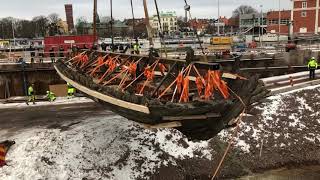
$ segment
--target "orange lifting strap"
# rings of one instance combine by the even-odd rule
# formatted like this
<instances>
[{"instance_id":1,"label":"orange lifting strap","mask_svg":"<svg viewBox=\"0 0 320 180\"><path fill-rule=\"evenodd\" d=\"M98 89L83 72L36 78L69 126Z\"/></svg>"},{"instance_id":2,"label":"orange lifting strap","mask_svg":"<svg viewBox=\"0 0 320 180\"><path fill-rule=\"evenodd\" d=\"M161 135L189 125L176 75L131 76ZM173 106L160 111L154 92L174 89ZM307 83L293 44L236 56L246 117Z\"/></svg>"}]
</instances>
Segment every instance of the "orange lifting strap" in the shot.
<instances>
[{"instance_id":1,"label":"orange lifting strap","mask_svg":"<svg viewBox=\"0 0 320 180\"><path fill-rule=\"evenodd\" d=\"M196 84L198 92L199 97L201 97L202 91L204 87L204 85L202 81L202 79L200 76L196 78Z\"/></svg>"},{"instance_id":2,"label":"orange lifting strap","mask_svg":"<svg viewBox=\"0 0 320 180\"><path fill-rule=\"evenodd\" d=\"M211 71L207 72L209 73L209 79L208 83L211 83L215 89L219 89L219 90L225 99L228 99L230 96L230 92L229 94L228 88L226 84L226 82L225 82L221 79L220 72L221 71Z\"/></svg>"},{"instance_id":3,"label":"orange lifting strap","mask_svg":"<svg viewBox=\"0 0 320 180\"><path fill-rule=\"evenodd\" d=\"M146 69L145 67L144 75L147 79L149 81L153 80L154 76L154 71L150 68L152 67L147 67Z\"/></svg>"},{"instance_id":4,"label":"orange lifting strap","mask_svg":"<svg viewBox=\"0 0 320 180\"><path fill-rule=\"evenodd\" d=\"M189 76L188 76L184 78L183 83L183 89L182 94L180 100L180 102L188 102L189 100Z\"/></svg>"},{"instance_id":5,"label":"orange lifting strap","mask_svg":"<svg viewBox=\"0 0 320 180\"><path fill-rule=\"evenodd\" d=\"M161 72L162 76L166 75L164 74L167 69L165 65L161 63L158 64L159 68L160 72Z\"/></svg>"},{"instance_id":6,"label":"orange lifting strap","mask_svg":"<svg viewBox=\"0 0 320 180\"><path fill-rule=\"evenodd\" d=\"M109 69L108 67L108 72L110 72L114 71L117 65L117 63L115 61L111 60L110 60L108 65Z\"/></svg>"},{"instance_id":7,"label":"orange lifting strap","mask_svg":"<svg viewBox=\"0 0 320 180\"><path fill-rule=\"evenodd\" d=\"M131 63L129 67L129 73L134 77L136 77L137 64L135 63Z\"/></svg>"},{"instance_id":8,"label":"orange lifting strap","mask_svg":"<svg viewBox=\"0 0 320 180\"><path fill-rule=\"evenodd\" d=\"M86 63L90 60L89 59L87 55L83 55L81 59L82 63Z\"/></svg>"},{"instance_id":9,"label":"orange lifting strap","mask_svg":"<svg viewBox=\"0 0 320 180\"><path fill-rule=\"evenodd\" d=\"M0 144L0 167L7 165L6 164L5 157L7 152L5 147L3 147L5 146Z\"/></svg>"},{"instance_id":10,"label":"orange lifting strap","mask_svg":"<svg viewBox=\"0 0 320 180\"><path fill-rule=\"evenodd\" d=\"M176 79L177 85L177 90L179 94L181 93L183 84L183 74L181 71Z\"/></svg>"},{"instance_id":11,"label":"orange lifting strap","mask_svg":"<svg viewBox=\"0 0 320 180\"><path fill-rule=\"evenodd\" d=\"M102 66L104 63L104 58L100 56L99 58L98 56L97 64L98 66Z\"/></svg>"},{"instance_id":12,"label":"orange lifting strap","mask_svg":"<svg viewBox=\"0 0 320 180\"><path fill-rule=\"evenodd\" d=\"M209 77L211 77L210 75L210 71L208 71L208 74L206 76L206 81L207 79L205 90L205 100L207 100L207 101L211 99L209 98L211 98L213 94L214 88L212 80L213 79Z\"/></svg>"}]
</instances>

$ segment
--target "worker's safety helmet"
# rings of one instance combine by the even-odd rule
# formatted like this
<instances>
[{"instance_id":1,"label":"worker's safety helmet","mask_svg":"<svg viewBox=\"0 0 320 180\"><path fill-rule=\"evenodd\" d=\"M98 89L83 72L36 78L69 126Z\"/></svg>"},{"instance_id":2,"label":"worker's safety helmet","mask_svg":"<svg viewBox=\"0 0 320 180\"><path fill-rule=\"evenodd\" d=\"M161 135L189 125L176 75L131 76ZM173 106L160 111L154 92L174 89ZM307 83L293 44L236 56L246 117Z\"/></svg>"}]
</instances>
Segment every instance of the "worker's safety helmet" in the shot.
<instances>
[{"instance_id":1,"label":"worker's safety helmet","mask_svg":"<svg viewBox=\"0 0 320 180\"><path fill-rule=\"evenodd\" d=\"M49 94L49 91L46 91L47 94Z\"/></svg>"},{"instance_id":2,"label":"worker's safety helmet","mask_svg":"<svg viewBox=\"0 0 320 180\"><path fill-rule=\"evenodd\" d=\"M313 57L310 59L315 60L315 57Z\"/></svg>"}]
</instances>

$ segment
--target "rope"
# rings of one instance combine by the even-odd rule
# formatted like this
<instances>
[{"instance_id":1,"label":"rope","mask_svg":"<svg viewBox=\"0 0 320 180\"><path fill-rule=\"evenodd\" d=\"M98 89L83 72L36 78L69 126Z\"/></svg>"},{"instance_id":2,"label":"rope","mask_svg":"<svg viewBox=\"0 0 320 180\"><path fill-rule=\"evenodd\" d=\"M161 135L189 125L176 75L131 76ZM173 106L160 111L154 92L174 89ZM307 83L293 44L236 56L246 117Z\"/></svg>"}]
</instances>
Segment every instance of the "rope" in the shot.
<instances>
[{"instance_id":1,"label":"rope","mask_svg":"<svg viewBox=\"0 0 320 180\"><path fill-rule=\"evenodd\" d=\"M207 57L207 56L205 52L204 53L204 49L200 40L200 38L198 34L196 29L193 27L194 33L195 33L199 44L202 52L203 54L203 56L204 54L206 59ZM187 2L187 0L184 0L185 4L185 9L188 13L189 11L189 18L192 19L190 8L190 6Z\"/></svg>"},{"instance_id":2,"label":"rope","mask_svg":"<svg viewBox=\"0 0 320 180\"><path fill-rule=\"evenodd\" d=\"M113 53L115 48L114 47L114 39L113 24L114 23L113 16L113 5L112 0L110 0L110 14L111 16L110 27L111 32L112 46L111 50Z\"/></svg>"},{"instance_id":3,"label":"rope","mask_svg":"<svg viewBox=\"0 0 320 180\"><path fill-rule=\"evenodd\" d=\"M135 36L135 18L133 4L132 0L130 0L131 6L132 15L133 21L133 26L132 24L133 28L133 34L132 35L134 40Z\"/></svg>"},{"instance_id":4,"label":"rope","mask_svg":"<svg viewBox=\"0 0 320 180\"><path fill-rule=\"evenodd\" d=\"M160 14L159 12L157 0L154 0L155 5L157 14L157 16L160 28L160 33L161 45L161 49L162 51L162 46L164 46L164 47L166 58L168 57L167 54L167 49L165 44L165 40L164 39L162 26L161 21ZM161 51L160 53L162 54Z\"/></svg>"},{"instance_id":5,"label":"rope","mask_svg":"<svg viewBox=\"0 0 320 180\"><path fill-rule=\"evenodd\" d=\"M237 94L230 88L228 86L228 88L240 101L243 104L244 108L244 109L239 117L237 121L237 125L235 130L231 137L231 138L225 151L217 167L214 172L212 177L211 180L214 180L220 170L220 169L222 165L225 160L226 156L228 153L231 147L231 146L235 139L240 129L240 123L242 122L244 115L246 111L246 105L241 97Z\"/></svg>"}]
</instances>

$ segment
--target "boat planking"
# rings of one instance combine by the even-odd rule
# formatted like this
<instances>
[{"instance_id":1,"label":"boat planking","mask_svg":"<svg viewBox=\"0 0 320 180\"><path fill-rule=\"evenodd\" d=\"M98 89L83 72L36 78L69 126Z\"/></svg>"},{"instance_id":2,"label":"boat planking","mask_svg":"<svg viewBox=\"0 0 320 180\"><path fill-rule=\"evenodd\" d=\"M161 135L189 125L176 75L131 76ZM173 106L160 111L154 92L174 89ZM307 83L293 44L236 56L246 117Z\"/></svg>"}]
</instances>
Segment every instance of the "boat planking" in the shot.
<instances>
[{"instance_id":1,"label":"boat planking","mask_svg":"<svg viewBox=\"0 0 320 180\"><path fill-rule=\"evenodd\" d=\"M190 139L195 140L206 140L212 138L225 128L233 127L237 123L237 119L244 109L252 104L261 100L269 93L257 76L244 77L239 74L224 77L223 73L230 74L222 71L220 65L216 63L199 62L187 56L187 60L170 59L157 57L156 53L151 52L149 56L133 55L92 51L87 51L74 56L67 60L60 60L55 64L55 68L60 77L80 91L86 94L91 98L107 107L112 111L128 119L141 124L147 128L175 128L184 134ZM212 88L212 95L209 96L206 94L211 76L209 72L219 72L221 75L221 82L227 84L229 96L225 98L223 93L219 91L219 87ZM177 91L178 83L178 78L181 73L183 75L184 85L180 92ZM201 91L197 85L197 78L203 81L204 88ZM135 64L136 66L136 71L130 74L130 67Z\"/></svg>"}]
</instances>

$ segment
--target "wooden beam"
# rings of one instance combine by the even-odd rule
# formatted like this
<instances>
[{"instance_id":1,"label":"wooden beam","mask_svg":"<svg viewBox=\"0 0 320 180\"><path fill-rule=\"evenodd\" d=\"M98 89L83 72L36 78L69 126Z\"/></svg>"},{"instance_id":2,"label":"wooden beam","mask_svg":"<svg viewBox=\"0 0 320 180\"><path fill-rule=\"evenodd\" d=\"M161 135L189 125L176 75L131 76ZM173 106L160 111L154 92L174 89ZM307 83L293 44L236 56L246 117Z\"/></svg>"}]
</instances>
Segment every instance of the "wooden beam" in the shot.
<instances>
[{"instance_id":1,"label":"wooden beam","mask_svg":"<svg viewBox=\"0 0 320 180\"><path fill-rule=\"evenodd\" d=\"M69 83L74 87L79 90L91 96L101 100L108 103L121 107L127 109L143 113L148 114L150 114L150 111L148 107L146 106L141 105L128 102L112 97L101 93L90 89L84 86L83 86L76 82L70 79L61 73L57 67L56 65L54 66L59 76L64 80Z\"/></svg>"},{"instance_id":2,"label":"wooden beam","mask_svg":"<svg viewBox=\"0 0 320 180\"><path fill-rule=\"evenodd\" d=\"M165 76L161 81L154 91L152 93L151 97L153 97L157 92L160 88L170 75L174 68L176 67L177 63L176 61L171 67L170 69Z\"/></svg>"},{"instance_id":3,"label":"wooden beam","mask_svg":"<svg viewBox=\"0 0 320 180\"><path fill-rule=\"evenodd\" d=\"M145 128L148 129L152 129L167 128L174 128L181 127L182 125L182 123L180 122L170 122L166 123L162 123L154 125L139 123L141 125Z\"/></svg>"},{"instance_id":4,"label":"wooden beam","mask_svg":"<svg viewBox=\"0 0 320 180\"><path fill-rule=\"evenodd\" d=\"M167 121L176 121L193 120L207 120L209 118L217 118L221 117L221 114L217 113L207 113L209 114L202 115L198 115L182 116L164 116L162 119L162 120Z\"/></svg>"}]
</instances>

